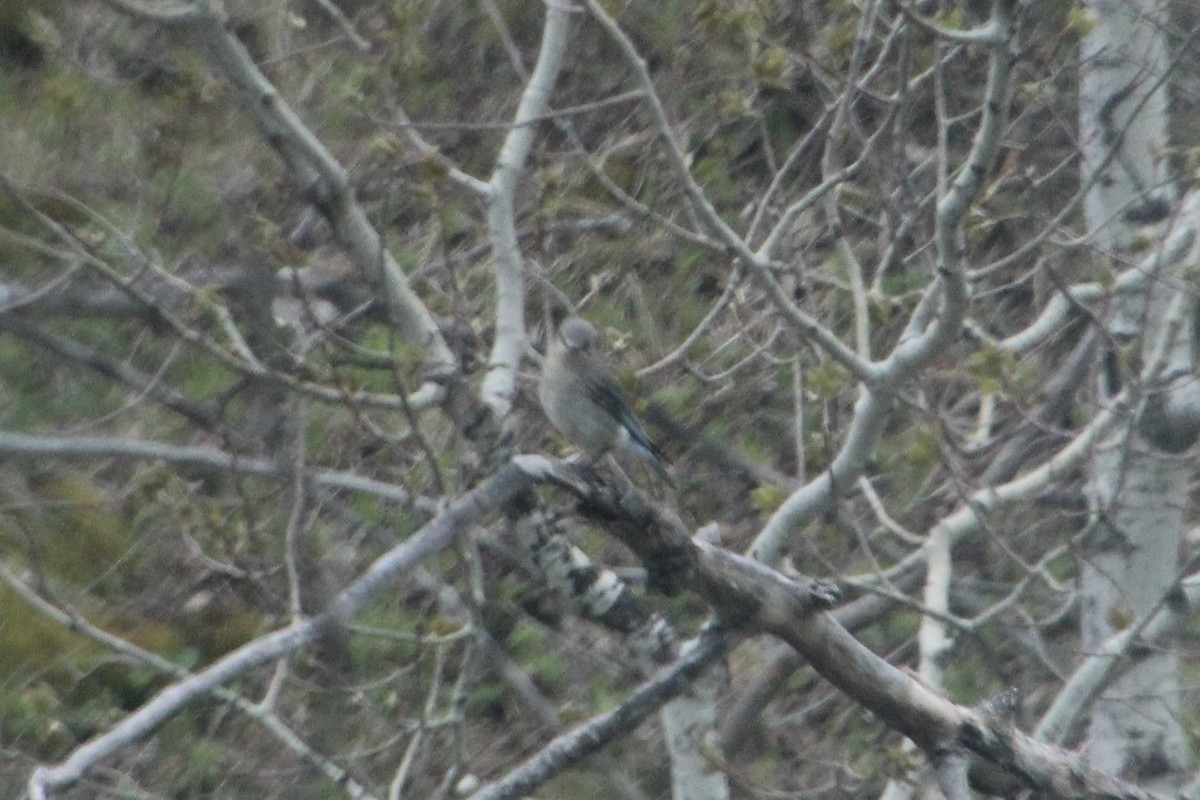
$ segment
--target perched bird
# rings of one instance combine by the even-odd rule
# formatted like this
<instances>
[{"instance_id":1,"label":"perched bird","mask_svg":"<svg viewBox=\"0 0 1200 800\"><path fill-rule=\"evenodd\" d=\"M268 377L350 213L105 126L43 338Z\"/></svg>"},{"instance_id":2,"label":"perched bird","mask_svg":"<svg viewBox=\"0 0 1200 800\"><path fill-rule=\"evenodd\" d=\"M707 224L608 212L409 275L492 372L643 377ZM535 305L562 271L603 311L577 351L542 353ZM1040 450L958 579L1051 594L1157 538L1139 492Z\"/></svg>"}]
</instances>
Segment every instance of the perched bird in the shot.
<instances>
[{"instance_id":1,"label":"perched bird","mask_svg":"<svg viewBox=\"0 0 1200 800\"><path fill-rule=\"evenodd\" d=\"M594 462L616 448L632 452L647 462L666 483L674 485L666 469L662 453L650 440L631 412L623 392L607 365L600 349L600 336L591 324L579 317L569 317L562 322L550 343L542 367L539 388L539 399L546 414L554 426Z\"/></svg>"}]
</instances>

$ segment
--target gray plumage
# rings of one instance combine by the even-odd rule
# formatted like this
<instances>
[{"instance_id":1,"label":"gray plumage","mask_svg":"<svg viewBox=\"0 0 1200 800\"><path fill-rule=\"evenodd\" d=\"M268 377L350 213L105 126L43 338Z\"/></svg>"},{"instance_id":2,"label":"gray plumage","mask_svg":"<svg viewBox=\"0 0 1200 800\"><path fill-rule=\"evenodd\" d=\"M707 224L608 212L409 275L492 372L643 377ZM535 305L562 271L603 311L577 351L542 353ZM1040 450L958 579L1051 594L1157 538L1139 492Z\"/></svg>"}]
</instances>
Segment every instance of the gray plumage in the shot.
<instances>
[{"instance_id":1,"label":"gray plumage","mask_svg":"<svg viewBox=\"0 0 1200 800\"><path fill-rule=\"evenodd\" d=\"M543 362L539 387L540 402L552 424L594 462L617 447L633 453L644 459L667 484L674 485L665 467L662 453L650 440L633 415L619 385L609 369L600 350L600 336L592 325L578 316L563 321L551 339Z\"/></svg>"}]
</instances>

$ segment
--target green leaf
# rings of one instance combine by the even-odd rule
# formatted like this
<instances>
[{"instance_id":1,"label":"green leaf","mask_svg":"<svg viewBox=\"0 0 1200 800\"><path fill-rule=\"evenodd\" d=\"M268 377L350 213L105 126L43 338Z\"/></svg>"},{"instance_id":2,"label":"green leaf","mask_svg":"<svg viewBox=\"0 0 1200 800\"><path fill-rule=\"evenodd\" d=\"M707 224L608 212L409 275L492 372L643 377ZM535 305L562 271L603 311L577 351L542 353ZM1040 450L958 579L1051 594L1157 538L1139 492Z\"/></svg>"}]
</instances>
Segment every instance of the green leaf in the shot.
<instances>
[{"instance_id":1,"label":"green leaf","mask_svg":"<svg viewBox=\"0 0 1200 800\"><path fill-rule=\"evenodd\" d=\"M826 399L834 396L849 384L849 374L844 368L831 360L827 360L808 372L805 376L805 381L808 387L817 397Z\"/></svg>"},{"instance_id":2,"label":"green leaf","mask_svg":"<svg viewBox=\"0 0 1200 800\"><path fill-rule=\"evenodd\" d=\"M1067 27L1081 37L1090 33L1095 28L1095 20L1091 13L1084 7L1076 7L1067 12Z\"/></svg>"},{"instance_id":3,"label":"green leaf","mask_svg":"<svg viewBox=\"0 0 1200 800\"><path fill-rule=\"evenodd\" d=\"M767 484L755 488L750 494L753 507L763 515L769 515L779 508L788 496L786 491L783 487L773 484Z\"/></svg>"}]
</instances>

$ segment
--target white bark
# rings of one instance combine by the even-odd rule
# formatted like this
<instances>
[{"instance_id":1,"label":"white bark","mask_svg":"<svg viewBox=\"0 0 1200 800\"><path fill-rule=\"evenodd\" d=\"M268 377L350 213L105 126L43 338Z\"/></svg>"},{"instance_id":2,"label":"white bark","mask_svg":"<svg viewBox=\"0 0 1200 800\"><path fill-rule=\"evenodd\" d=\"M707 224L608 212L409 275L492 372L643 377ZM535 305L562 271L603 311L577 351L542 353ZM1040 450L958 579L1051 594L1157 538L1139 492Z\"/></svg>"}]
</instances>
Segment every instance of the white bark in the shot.
<instances>
[{"instance_id":1,"label":"white bark","mask_svg":"<svg viewBox=\"0 0 1200 800\"><path fill-rule=\"evenodd\" d=\"M327 218L344 252L359 269L379 283L390 315L404 339L422 348L430 365L430 372L441 376L457 373L456 359L444 340L430 312L420 300L355 197L347 172L295 113L258 68L244 46L225 27L225 16L217 0L209 0L196 8L201 9L188 23L188 28L202 45L211 61L244 96L246 109L251 112L267 139L286 162L292 179Z\"/></svg>"},{"instance_id":2,"label":"white bark","mask_svg":"<svg viewBox=\"0 0 1200 800\"><path fill-rule=\"evenodd\" d=\"M925 551L927 556L926 576L924 590L924 604L927 611L922 620L918 635L919 664L918 673L923 681L930 685L939 687L943 686L940 658L954 646L944 621L949 615L949 601L952 576L952 541L949 535L934 535L929 538Z\"/></svg>"},{"instance_id":3,"label":"white bark","mask_svg":"<svg viewBox=\"0 0 1200 800\"><path fill-rule=\"evenodd\" d=\"M306 617L229 652L206 668L160 690L148 702L105 731L70 751L60 763L34 769L29 781L28 795L35 800L45 800L54 789L69 787L81 779L86 771L147 735L189 703L263 665L295 651L315 640L329 624L344 624L362 611L373 598L448 545L466 528L529 486L530 476L520 465L506 466L474 490L456 499L440 514L400 544L380 556L317 617Z\"/></svg>"},{"instance_id":4,"label":"white bark","mask_svg":"<svg viewBox=\"0 0 1200 800\"><path fill-rule=\"evenodd\" d=\"M913 379L956 339L966 314L968 294L962 261L962 226L967 213L983 187L983 177L996 153L1004 124L1015 40L1013 8L1010 2L995 2L988 29L992 32L990 61L979 126L967 158L937 205L936 232L938 280L933 281L912 315L905 334L884 360L866 366L869 382L861 388L850 429L841 448L828 470L796 491L780 505L752 545L751 555L767 563L776 563L794 537L841 489L853 485L887 425L895 394L905 382Z\"/></svg>"},{"instance_id":5,"label":"white bark","mask_svg":"<svg viewBox=\"0 0 1200 800\"><path fill-rule=\"evenodd\" d=\"M727 686L727 673L722 662L705 669L689 686L687 690L663 708L659 715L666 745L671 762L672 796L678 800L720 800L731 795L725 771L714 760L720 751L717 728L717 700ZM693 640L681 649L687 653L698 644Z\"/></svg>"},{"instance_id":6,"label":"white bark","mask_svg":"<svg viewBox=\"0 0 1200 800\"><path fill-rule=\"evenodd\" d=\"M1168 67L1165 4L1157 0L1090 0L1086 5L1090 29L1081 42L1080 128L1083 181L1087 184L1098 170L1104 177L1093 184L1084 200L1085 216L1095 244L1103 248L1124 248L1136 234L1137 222L1126 219L1125 214L1152 198L1171 200L1165 156L1169 115L1168 100L1163 83Z\"/></svg>"},{"instance_id":7,"label":"white bark","mask_svg":"<svg viewBox=\"0 0 1200 800\"><path fill-rule=\"evenodd\" d=\"M1080 118L1084 182L1101 173L1085 197L1085 218L1096 247L1119 258L1132 243L1147 210L1172 198L1163 154L1167 141L1168 107L1163 81L1167 68L1164 10L1158 0L1093 0L1087 6L1091 26L1082 43ZM1083 652L1096 652L1125 626L1152 611L1177 574L1182 534L1182 513L1194 471L1137 435L1132 425L1123 425L1097 448L1090 470L1089 493L1094 513L1081 575ZM1186 741L1179 720L1178 653L1168 644L1144 657L1106 690L1093 708L1086 757L1095 768L1110 774L1138 778L1165 789L1176 784L1187 763ZM1152 276L1147 292L1118 299L1109 322L1109 333L1119 346L1142 337L1143 344L1155 340L1165 324L1164 312L1178 291L1169 269ZM1166 375L1192 371L1190 326L1168 352ZM1110 349L1099 374L1101 396L1117 390L1124 359Z\"/></svg>"},{"instance_id":8,"label":"white bark","mask_svg":"<svg viewBox=\"0 0 1200 800\"><path fill-rule=\"evenodd\" d=\"M488 226L493 248L496 284L496 310L495 339L489 362L489 369L481 388L481 399L499 419L508 415L514 395L517 371L525 348L524 269L517 238L514 215L514 199L518 181L534 141L536 122L549 109L549 97L561 68L569 32L570 12L566 4L548 3L541 46L537 62L527 84L513 121L513 126L501 150L488 192Z\"/></svg>"}]
</instances>

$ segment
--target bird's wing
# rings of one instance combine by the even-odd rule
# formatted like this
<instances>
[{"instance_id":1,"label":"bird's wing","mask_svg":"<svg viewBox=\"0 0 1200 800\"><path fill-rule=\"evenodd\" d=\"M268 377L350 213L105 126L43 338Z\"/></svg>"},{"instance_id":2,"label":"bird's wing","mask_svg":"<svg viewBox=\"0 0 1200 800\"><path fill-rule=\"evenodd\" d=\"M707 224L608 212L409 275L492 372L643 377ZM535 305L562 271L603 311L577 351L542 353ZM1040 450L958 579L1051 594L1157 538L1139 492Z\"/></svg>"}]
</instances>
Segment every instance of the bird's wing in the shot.
<instances>
[{"instance_id":1,"label":"bird's wing","mask_svg":"<svg viewBox=\"0 0 1200 800\"><path fill-rule=\"evenodd\" d=\"M665 468L666 457L645 432L633 415L623 391L612 376L605 371L597 369L585 370L583 376L589 395L596 404L619 423L626 432L632 445L643 453L646 459L669 485L675 485Z\"/></svg>"}]
</instances>

